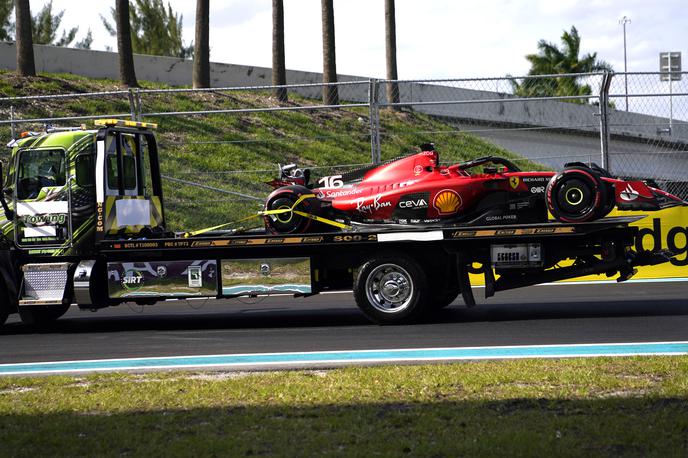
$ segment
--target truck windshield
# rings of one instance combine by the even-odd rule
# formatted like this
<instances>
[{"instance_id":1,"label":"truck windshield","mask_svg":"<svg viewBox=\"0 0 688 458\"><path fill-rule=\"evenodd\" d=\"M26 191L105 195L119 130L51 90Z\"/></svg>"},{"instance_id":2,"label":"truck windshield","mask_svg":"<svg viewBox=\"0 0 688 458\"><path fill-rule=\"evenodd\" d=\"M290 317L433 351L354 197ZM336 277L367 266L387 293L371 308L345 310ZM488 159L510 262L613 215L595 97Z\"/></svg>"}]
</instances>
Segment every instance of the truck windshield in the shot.
<instances>
[{"instance_id":1,"label":"truck windshield","mask_svg":"<svg viewBox=\"0 0 688 458\"><path fill-rule=\"evenodd\" d=\"M44 188L63 186L65 182L64 151L60 150L25 150L20 153L17 174L17 198L21 200L34 199L38 198L42 191L48 192Z\"/></svg>"}]
</instances>

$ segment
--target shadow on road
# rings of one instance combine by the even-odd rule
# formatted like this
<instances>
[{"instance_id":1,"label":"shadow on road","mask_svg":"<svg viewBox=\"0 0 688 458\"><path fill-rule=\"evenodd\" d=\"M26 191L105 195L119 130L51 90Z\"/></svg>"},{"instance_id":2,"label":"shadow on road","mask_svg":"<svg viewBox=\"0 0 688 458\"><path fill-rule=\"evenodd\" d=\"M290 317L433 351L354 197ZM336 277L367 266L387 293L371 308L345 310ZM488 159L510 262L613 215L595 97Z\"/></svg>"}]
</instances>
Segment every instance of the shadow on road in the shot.
<instances>
[{"instance_id":1,"label":"shadow on road","mask_svg":"<svg viewBox=\"0 0 688 458\"><path fill-rule=\"evenodd\" d=\"M92 314L87 312L71 311L61 319L46 326L29 326L15 320L0 329L0 335L43 334L65 334L143 331L272 329L306 328L379 327L369 322L352 303L340 300L340 305L333 307L322 306L306 308L298 306L224 309L220 306L199 310L153 306L138 314L122 306L115 312L108 310ZM556 301L532 304L516 303L480 304L473 308L465 308L460 301L445 309L431 313L419 325L440 325L468 323L607 318L668 316L688 316L688 301L684 299L655 300L622 300L610 302L594 303L579 301Z\"/></svg>"}]
</instances>

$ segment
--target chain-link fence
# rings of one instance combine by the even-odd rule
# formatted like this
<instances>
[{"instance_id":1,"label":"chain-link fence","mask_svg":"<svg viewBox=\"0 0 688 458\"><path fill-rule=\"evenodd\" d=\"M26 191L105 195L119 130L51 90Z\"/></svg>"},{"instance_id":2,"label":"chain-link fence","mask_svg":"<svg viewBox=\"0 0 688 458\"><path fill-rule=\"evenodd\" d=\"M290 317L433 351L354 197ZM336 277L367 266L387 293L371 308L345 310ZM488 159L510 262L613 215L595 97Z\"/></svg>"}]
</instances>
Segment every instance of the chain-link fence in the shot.
<instances>
[{"instance_id":1,"label":"chain-link fence","mask_svg":"<svg viewBox=\"0 0 688 458\"><path fill-rule=\"evenodd\" d=\"M449 128L432 133L440 145L452 138L479 138L481 144L467 144L463 146L484 155L519 155L523 163L529 161L550 168L562 168L565 162L578 161L587 162L600 160L600 131L599 102L604 74L585 74L581 75L548 75L524 77L407 81L382 81L384 97L380 105L402 110L409 109L443 119ZM406 135L403 133L381 133L382 142L391 135ZM575 96L557 95L574 92L580 95Z\"/></svg>"},{"instance_id":2,"label":"chain-link fence","mask_svg":"<svg viewBox=\"0 0 688 458\"><path fill-rule=\"evenodd\" d=\"M608 127L610 132L609 151L612 173L621 176L655 180L663 188L688 200L688 73L673 73L674 81L664 81L669 77L669 73L628 73L613 76L609 91L609 105L614 108L610 111Z\"/></svg>"},{"instance_id":3,"label":"chain-link fence","mask_svg":"<svg viewBox=\"0 0 688 458\"><path fill-rule=\"evenodd\" d=\"M192 228L235 219L258 210L270 189L266 183L277 175L277 164L294 163L312 169L314 180L417 151L417 144L434 142L443 162L448 163L489 155L506 156L525 169L559 169L569 162L597 162L619 176L653 179L684 198L688 197L688 159L685 146L688 141L688 107L685 81L660 82L660 74L640 73L619 74L593 73L589 74L438 80L391 81L381 80L356 81L329 85L316 84L202 89L142 89L61 95L0 98L0 135L16 137L20 130L43 130L46 124L80 123L91 119L116 117L158 122L167 211L176 228ZM329 104L322 103L323 93L330 97Z\"/></svg>"}]
</instances>

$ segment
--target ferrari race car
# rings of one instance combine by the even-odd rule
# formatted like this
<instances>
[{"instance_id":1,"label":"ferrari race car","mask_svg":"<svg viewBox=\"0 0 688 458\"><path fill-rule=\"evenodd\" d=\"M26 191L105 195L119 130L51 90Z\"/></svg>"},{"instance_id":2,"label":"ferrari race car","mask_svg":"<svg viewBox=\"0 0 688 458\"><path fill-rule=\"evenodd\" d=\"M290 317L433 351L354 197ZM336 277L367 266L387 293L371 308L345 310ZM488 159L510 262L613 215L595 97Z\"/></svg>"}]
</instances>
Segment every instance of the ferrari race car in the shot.
<instances>
[{"instance_id":1,"label":"ferrari race car","mask_svg":"<svg viewBox=\"0 0 688 458\"><path fill-rule=\"evenodd\" d=\"M524 172L508 159L490 156L446 166L440 166L439 157L432 144L424 144L419 153L344 174L322 177L316 185L309 183L310 171L299 169L293 164L280 168L280 177L269 183L276 189L266 199L264 217L267 231L278 234L316 232L374 224L423 225L430 227L441 225L477 226L548 222L549 213L557 220L566 223L591 221L606 216L615 206L622 210L654 210L687 203L677 197L641 181L627 181L611 177L607 171L594 164L570 163L560 172Z\"/></svg>"}]
</instances>

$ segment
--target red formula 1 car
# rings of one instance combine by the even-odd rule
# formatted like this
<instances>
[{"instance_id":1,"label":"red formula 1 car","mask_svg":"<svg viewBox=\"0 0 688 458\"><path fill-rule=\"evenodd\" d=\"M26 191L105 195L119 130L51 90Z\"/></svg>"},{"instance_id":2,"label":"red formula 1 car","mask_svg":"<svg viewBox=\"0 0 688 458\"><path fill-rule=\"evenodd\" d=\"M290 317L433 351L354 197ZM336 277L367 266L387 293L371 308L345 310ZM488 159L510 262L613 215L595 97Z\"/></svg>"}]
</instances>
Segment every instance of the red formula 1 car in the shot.
<instances>
[{"instance_id":1,"label":"red formula 1 car","mask_svg":"<svg viewBox=\"0 0 688 458\"><path fill-rule=\"evenodd\" d=\"M272 233L286 234L332 230L345 225L383 224L436 226L444 224L476 226L547 222L548 212L561 222L583 222L603 218L615 207L624 210L654 210L687 203L679 198L640 181L626 181L613 178L604 170L593 164L570 163L560 172L524 172L507 159L490 156L448 166L440 166L438 154L431 143L420 146L423 152L346 174L322 177L316 186L309 184L310 171L297 169L294 164L280 168L280 177L270 183L275 189L266 200L265 227Z\"/></svg>"}]
</instances>

